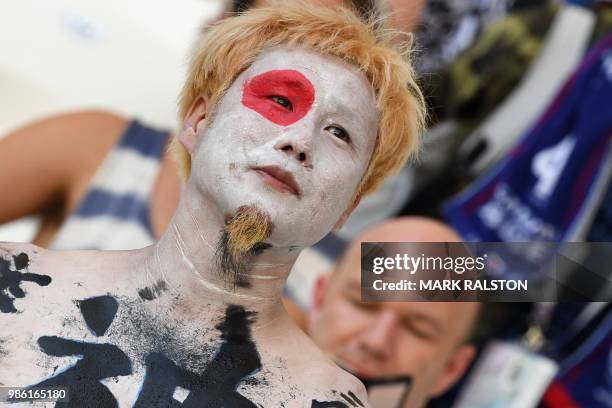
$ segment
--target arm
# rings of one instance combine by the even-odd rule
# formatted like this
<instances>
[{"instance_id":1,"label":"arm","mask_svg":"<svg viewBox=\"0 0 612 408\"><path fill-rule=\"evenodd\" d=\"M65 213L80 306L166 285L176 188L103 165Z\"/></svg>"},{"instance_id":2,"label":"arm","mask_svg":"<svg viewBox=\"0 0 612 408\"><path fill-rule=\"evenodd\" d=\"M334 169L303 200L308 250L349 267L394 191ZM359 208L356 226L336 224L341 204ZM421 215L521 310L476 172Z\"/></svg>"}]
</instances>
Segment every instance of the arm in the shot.
<instances>
[{"instance_id":1,"label":"arm","mask_svg":"<svg viewBox=\"0 0 612 408\"><path fill-rule=\"evenodd\" d=\"M120 136L126 124L126 120L110 113L90 111L67 114L44 119L17 130L0 139L0 213L0 224L24 216L45 211L56 207L65 212L72 204L76 205L88 182L107 153Z\"/></svg>"}]
</instances>

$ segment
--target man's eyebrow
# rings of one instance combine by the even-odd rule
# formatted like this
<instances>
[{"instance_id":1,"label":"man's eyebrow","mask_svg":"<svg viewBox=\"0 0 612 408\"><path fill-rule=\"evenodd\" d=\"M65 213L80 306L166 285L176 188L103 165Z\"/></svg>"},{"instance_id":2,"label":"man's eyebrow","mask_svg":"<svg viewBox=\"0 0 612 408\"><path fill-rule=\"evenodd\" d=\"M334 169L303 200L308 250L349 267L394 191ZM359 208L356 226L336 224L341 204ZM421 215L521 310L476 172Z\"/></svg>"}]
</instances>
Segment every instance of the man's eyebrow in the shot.
<instances>
[{"instance_id":1,"label":"man's eyebrow","mask_svg":"<svg viewBox=\"0 0 612 408\"><path fill-rule=\"evenodd\" d=\"M412 312L408 315L401 319L408 322L415 321L422 322L430 327L439 334L444 333L444 327L439 321L432 317L424 313L416 312ZM346 290L350 292L356 292L361 293L361 286L359 282L352 280L345 285Z\"/></svg>"},{"instance_id":2,"label":"man's eyebrow","mask_svg":"<svg viewBox=\"0 0 612 408\"><path fill-rule=\"evenodd\" d=\"M345 105L340 102L334 99L333 103L335 104L335 108L333 113L338 115L345 116L354 121L359 121L363 123L364 121L362 116L357 114L352 110Z\"/></svg>"}]
</instances>

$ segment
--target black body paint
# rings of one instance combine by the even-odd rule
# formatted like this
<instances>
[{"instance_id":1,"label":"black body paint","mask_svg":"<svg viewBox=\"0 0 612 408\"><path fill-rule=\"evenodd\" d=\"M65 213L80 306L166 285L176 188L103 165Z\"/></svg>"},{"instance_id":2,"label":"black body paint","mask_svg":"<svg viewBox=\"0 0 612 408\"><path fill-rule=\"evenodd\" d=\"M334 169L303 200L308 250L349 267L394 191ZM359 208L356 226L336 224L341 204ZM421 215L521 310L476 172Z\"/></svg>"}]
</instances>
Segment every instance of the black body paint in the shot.
<instances>
[{"instance_id":1,"label":"black body paint","mask_svg":"<svg viewBox=\"0 0 612 408\"><path fill-rule=\"evenodd\" d=\"M348 395L340 392L340 397L344 399L348 404L342 401L322 401L312 400L311 408L336 408L365 407L361 401L352 391L348 391ZM337 390L332 392L337 393Z\"/></svg>"},{"instance_id":2,"label":"black body paint","mask_svg":"<svg viewBox=\"0 0 612 408\"><path fill-rule=\"evenodd\" d=\"M18 298L24 298L26 293L20 286L22 282L33 282L41 286L46 286L50 284L52 280L50 276L31 273L25 273L19 272L27 267L29 263L28 254L22 253L13 257L15 269L11 269L9 260L0 258L0 313L16 313L17 311L14 305L14 300Z\"/></svg>"},{"instance_id":3,"label":"black body paint","mask_svg":"<svg viewBox=\"0 0 612 408\"><path fill-rule=\"evenodd\" d=\"M165 355L171 348L172 338L163 343L144 350L146 371L144 381L134 407L226 407L251 408L257 406L237 391L240 384L248 382L262 367L258 351L251 335L251 326L255 320L255 313L247 311L242 306L228 305L224 318L215 328L221 332L221 345L211 359L205 358L201 370L195 371L180 366ZM117 346L107 343L90 343L52 336L43 336L38 339L39 346L45 354L56 357L77 356L81 357L73 366L65 368L55 366L53 372L59 373L30 387L70 387L70 402L57 402L54 407L117 407L118 403L111 391L99 381L109 378L132 374L132 364L127 354ZM104 336L119 311L119 302L110 294L76 301L87 325L97 337ZM173 397L177 386L187 390L188 394L182 403ZM122 301L122 314L126 312Z\"/></svg>"},{"instance_id":4,"label":"black body paint","mask_svg":"<svg viewBox=\"0 0 612 408\"><path fill-rule=\"evenodd\" d=\"M235 286L246 288L252 287L247 275L248 271L247 266L247 261L248 257L245 253L238 256L234 256L230 248L229 237L229 233L223 229L216 251L217 264L223 278L229 283Z\"/></svg>"},{"instance_id":5,"label":"black body paint","mask_svg":"<svg viewBox=\"0 0 612 408\"><path fill-rule=\"evenodd\" d=\"M238 275L235 282L236 286L243 288L250 288L253 286L248 278L248 276L242 275Z\"/></svg>"},{"instance_id":6,"label":"black body paint","mask_svg":"<svg viewBox=\"0 0 612 408\"><path fill-rule=\"evenodd\" d=\"M354 402L361 407L365 407L364 406L362 402L352 391L348 391L349 398L350 396Z\"/></svg>"},{"instance_id":7,"label":"black body paint","mask_svg":"<svg viewBox=\"0 0 612 408\"><path fill-rule=\"evenodd\" d=\"M409 390L412 385L412 376L407 375L405 376L389 377L383 378L367 379L357 376L355 377L359 378L367 390L368 390L372 387L383 385L404 384Z\"/></svg>"},{"instance_id":8,"label":"black body paint","mask_svg":"<svg viewBox=\"0 0 612 408\"><path fill-rule=\"evenodd\" d=\"M60 373L30 387L70 387L70 402L57 402L55 407L77 408L84 407L117 407L118 403L109 389L99 381L106 378L131 374L132 370L131 363L127 355L116 346L111 344L88 343L52 336L43 336L38 339L38 344L44 353L51 356L82 356L75 365ZM118 302L113 297L106 295L86 299L76 302L87 325L97 337L103 336L115 317L118 307Z\"/></svg>"},{"instance_id":9,"label":"black body paint","mask_svg":"<svg viewBox=\"0 0 612 408\"><path fill-rule=\"evenodd\" d=\"M349 406L344 403L340 401L327 401L321 402L316 400L312 400L312 403L311 408L349 408Z\"/></svg>"},{"instance_id":10,"label":"black body paint","mask_svg":"<svg viewBox=\"0 0 612 408\"><path fill-rule=\"evenodd\" d=\"M235 256L232 253L229 242L229 234L226 230L222 230L220 239L217 245L216 254L217 264L222 275L225 278L233 285L244 288L250 288L251 284L248 275L252 258L261 254L266 250L272 247L270 243L260 242L254 244L252 248L245 253Z\"/></svg>"},{"instance_id":11,"label":"black body paint","mask_svg":"<svg viewBox=\"0 0 612 408\"><path fill-rule=\"evenodd\" d=\"M273 246L269 243L261 242L255 244L247 254L247 258L249 262L254 257L259 255ZM236 277L236 282L235 282L238 287L246 288L250 288L252 286L248 276L248 272L245 268L244 274L237 274Z\"/></svg>"},{"instance_id":12,"label":"black body paint","mask_svg":"<svg viewBox=\"0 0 612 408\"><path fill-rule=\"evenodd\" d=\"M16 256L13 256L14 263L17 270L25 269L29 264L29 258L27 254L23 253L20 254Z\"/></svg>"},{"instance_id":13,"label":"black body paint","mask_svg":"<svg viewBox=\"0 0 612 408\"><path fill-rule=\"evenodd\" d=\"M57 402L55 407L77 408L86 407L118 407L117 402L110 390L99 381L103 379L116 376L127 375L131 373L131 363L128 357L116 346L108 344L85 343L53 336L43 336L37 341L41 348L46 354L53 356L74 356L81 355L82 357L74 366L63 372L31 387L70 387L70 402Z\"/></svg>"},{"instance_id":14,"label":"black body paint","mask_svg":"<svg viewBox=\"0 0 612 408\"><path fill-rule=\"evenodd\" d=\"M262 242L258 242L260 243L256 243L250 251L250 255L255 256L257 256L261 254L266 250L272 247L272 245L268 243Z\"/></svg>"},{"instance_id":15,"label":"black body paint","mask_svg":"<svg viewBox=\"0 0 612 408\"><path fill-rule=\"evenodd\" d=\"M396 402L394 406L399 407L403 407L408 399L409 393L412 387L413 376L407 375L405 376L389 377L385 378L369 379L358 378L361 380L365 387L368 392L373 388L380 386L399 385L403 385L404 387Z\"/></svg>"},{"instance_id":16,"label":"black body paint","mask_svg":"<svg viewBox=\"0 0 612 408\"><path fill-rule=\"evenodd\" d=\"M152 300L158 297L162 292L167 290L167 286L166 282L162 280L158 280L153 286L143 288L138 291L139 297L144 300Z\"/></svg>"},{"instance_id":17,"label":"black body paint","mask_svg":"<svg viewBox=\"0 0 612 408\"><path fill-rule=\"evenodd\" d=\"M134 407L232 407L243 408L257 407L252 402L237 392L238 385L247 377L257 372L261 367L260 359L254 342L251 337L251 325L254 320L255 312L248 312L241 306L229 305L226 310L224 321L215 327L221 331L222 344L216 355L208 364L202 374L198 374L179 368L176 364L160 353L150 353L146 360L147 370L142 390ZM176 387L181 387L190 391L185 400L181 403L173 398L173 394Z\"/></svg>"},{"instance_id":18,"label":"black body paint","mask_svg":"<svg viewBox=\"0 0 612 408\"><path fill-rule=\"evenodd\" d=\"M0 360L2 357L6 357L8 354L8 352L5 347L6 340L4 338L0 338Z\"/></svg>"},{"instance_id":19,"label":"black body paint","mask_svg":"<svg viewBox=\"0 0 612 408\"><path fill-rule=\"evenodd\" d=\"M100 296L82 300L77 303L88 327L97 336L103 336L115 317L118 309L118 302L112 297L107 295L105 296Z\"/></svg>"}]
</instances>

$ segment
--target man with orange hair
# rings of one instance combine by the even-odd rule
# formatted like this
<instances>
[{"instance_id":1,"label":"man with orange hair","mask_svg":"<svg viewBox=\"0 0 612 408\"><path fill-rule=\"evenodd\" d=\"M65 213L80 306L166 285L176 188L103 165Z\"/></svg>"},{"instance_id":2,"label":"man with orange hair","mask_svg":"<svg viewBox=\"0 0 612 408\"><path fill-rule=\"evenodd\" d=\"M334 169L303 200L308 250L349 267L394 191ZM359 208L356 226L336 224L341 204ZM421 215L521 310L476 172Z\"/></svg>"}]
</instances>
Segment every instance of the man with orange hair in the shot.
<instances>
[{"instance_id":1,"label":"man with orange hair","mask_svg":"<svg viewBox=\"0 0 612 408\"><path fill-rule=\"evenodd\" d=\"M179 200L181 183L174 161L164 152L172 136L168 130L155 128L139 119L153 120L153 118L132 118L101 110L68 112L39 119L0 138L0 194L4 198L0 210L0 225L27 216L38 216L40 221L30 240L37 245L52 249L92 249L111 250L134 249L150 245L161 237L170 222ZM308 3L329 7L353 7L365 21L381 13L391 16L384 21L385 26L407 32L412 31L420 13L422 0L307 0ZM233 1L233 7L221 17L238 15L247 9L265 6L270 0ZM20 188L15 188L15 179L20 181ZM151 95L155 94L153 85Z\"/></svg>"},{"instance_id":2,"label":"man with orange hair","mask_svg":"<svg viewBox=\"0 0 612 408\"><path fill-rule=\"evenodd\" d=\"M52 252L31 245L5 244L0 250L0 385L27 389L8 395L11 402L47 396L50 389L68 392L58 406L209 406L213 407L298 406L366 406L364 387L356 379L336 366L296 327L281 306L283 284L301 249L314 243L343 223L363 195L373 190L390 173L400 168L416 145L423 121L423 102L408 63L390 45L390 41L346 10L332 10L293 3L258 9L218 23L203 36L193 57L181 100L182 125L173 146L185 179L179 205L168 230L156 244L141 250Z\"/></svg>"}]
</instances>

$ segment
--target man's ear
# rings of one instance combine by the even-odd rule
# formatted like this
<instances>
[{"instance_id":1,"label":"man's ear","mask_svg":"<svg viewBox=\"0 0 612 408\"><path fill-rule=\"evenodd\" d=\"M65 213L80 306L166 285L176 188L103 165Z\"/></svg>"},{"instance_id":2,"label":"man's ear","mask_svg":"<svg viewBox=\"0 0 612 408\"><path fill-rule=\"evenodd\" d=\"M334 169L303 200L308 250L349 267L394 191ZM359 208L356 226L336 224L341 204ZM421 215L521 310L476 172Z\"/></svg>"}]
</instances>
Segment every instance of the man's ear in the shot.
<instances>
[{"instance_id":1,"label":"man's ear","mask_svg":"<svg viewBox=\"0 0 612 408\"><path fill-rule=\"evenodd\" d=\"M324 273L317 278L313 291L313 297L311 306L313 310L320 310L323 305L328 286L329 286L329 273Z\"/></svg>"},{"instance_id":2,"label":"man's ear","mask_svg":"<svg viewBox=\"0 0 612 408\"><path fill-rule=\"evenodd\" d=\"M178 136L181 143L191 155L193 153L197 140L197 133L198 125L206 118L208 106L208 98L204 96L200 96L194 100L185 117L183 123L183 127Z\"/></svg>"},{"instance_id":3,"label":"man's ear","mask_svg":"<svg viewBox=\"0 0 612 408\"><path fill-rule=\"evenodd\" d=\"M448 360L431 394L432 397L437 397L452 387L466 371L476 354L476 350L474 346L470 344L465 344L460 346Z\"/></svg>"},{"instance_id":4,"label":"man's ear","mask_svg":"<svg viewBox=\"0 0 612 408\"><path fill-rule=\"evenodd\" d=\"M342 228L345 223L352 212L358 205L360 202L361 198L361 194L358 194L353 201L349 206L342 214L339 219L336 223L333 228L333 231L336 231Z\"/></svg>"},{"instance_id":5,"label":"man's ear","mask_svg":"<svg viewBox=\"0 0 612 408\"><path fill-rule=\"evenodd\" d=\"M308 332L311 333L314 324L320 313L322 308L325 301L325 297L329 284L329 273L326 273L319 276L316 281L314 286L311 305L308 314L307 324Z\"/></svg>"}]
</instances>

